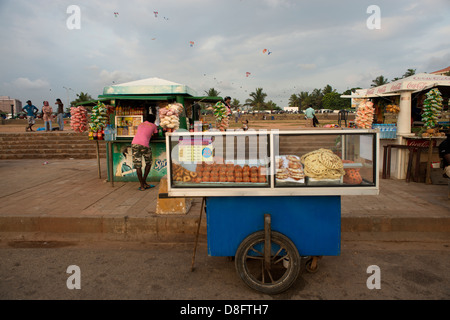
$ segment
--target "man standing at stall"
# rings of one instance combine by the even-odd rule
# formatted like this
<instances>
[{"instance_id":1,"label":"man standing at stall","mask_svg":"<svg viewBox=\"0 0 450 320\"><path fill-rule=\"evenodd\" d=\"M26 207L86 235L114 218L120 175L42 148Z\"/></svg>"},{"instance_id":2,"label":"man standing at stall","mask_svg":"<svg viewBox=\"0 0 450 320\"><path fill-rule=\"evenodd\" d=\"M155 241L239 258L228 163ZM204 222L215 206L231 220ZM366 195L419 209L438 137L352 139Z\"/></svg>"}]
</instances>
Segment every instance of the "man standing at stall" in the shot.
<instances>
[{"instance_id":1,"label":"man standing at stall","mask_svg":"<svg viewBox=\"0 0 450 320\"><path fill-rule=\"evenodd\" d=\"M156 118L154 114L147 114L145 121L139 124L137 131L131 143L133 160L133 164L137 174L140 184L139 190L142 191L154 187L154 185L147 184L146 180L152 166L152 152L150 146L150 141L153 135L158 133L156 125L154 123ZM142 157L145 161L145 169L144 173L142 173Z\"/></svg>"},{"instance_id":2,"label":"man standing at stall","mask_svg":"<svg viewBox=\"0 0 450 320\"><path fill-rule=\"evenodd\" d=\"M37 112L39 111L37 107L34 106L30 100L28 100L26 106L22 108L22 111L26 112L27 117L28 121L28 126L26 127L26 131L31 130L29 131L33 131L31 127L35 124L35 120Z\"/></svg>"},{"instance_id":3,"label":"man standing at stall","mask_svg":"<svg viewBox=\"0 0 450 320\"><path fill-rule=\"evenodd\" d=\"M311 127L316 126L314 122L315 112L315 111L312 107L312 105L308 105L310 106L305 110L306 121L307 121L306 125L307 127Z\"/></svg>"}]
</instances>

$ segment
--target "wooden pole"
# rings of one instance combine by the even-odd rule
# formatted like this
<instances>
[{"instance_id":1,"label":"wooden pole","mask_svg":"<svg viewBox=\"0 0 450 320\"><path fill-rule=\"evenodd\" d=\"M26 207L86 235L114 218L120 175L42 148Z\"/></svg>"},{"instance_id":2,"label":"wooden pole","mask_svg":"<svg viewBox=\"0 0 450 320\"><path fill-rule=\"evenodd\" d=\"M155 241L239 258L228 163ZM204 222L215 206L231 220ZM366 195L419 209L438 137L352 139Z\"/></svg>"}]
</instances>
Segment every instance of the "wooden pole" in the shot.
<instances>
[{"instance_id":1,"label":"wooden pole","mask_svg":"<svg viewBox=\"0 0 450 320\"><path fill-rule=\"evenodd\" d=\"M197 228L195 243L193 252L191 268L191 272L194 271L194 264L196 252L198 241L200 227L201 223L202 215L204 209L205 197L203 197L202 200L202 202L200 214L198 223Z\"/></svg>"},{"instance_id":2,"label":"wooden pole","mask_svg":"<svg viewBox=\"0 0 450 320\"><path fill-rule=\"evenodd\" d=\"M429 145L427 162L426 175L426 184L431 184L431 162L433 146L432 142L432 138L429 138Z\"/></svg>"},{"instance_id":3,"label":"wooden pole","mask_svg":"<svg viewBox=\"0 0 450 320\"><path fill-rule=\"evenodd\" d=\"M98 171L99 179L101 179L101 170L100 161L99 148L99 144L97 139L96 142L96 153L97 157Z\"/></svg>"},{"instance_id":4,"label":"wooden pole","mask_svg":"<svg viewBox=\"0 0 450 320\"><path fill-rule=\"evenodd\" d=\"M108 142L108 146L109 160L109 177L111 182L111 186L114 187L113 167L113 142Z\"/></svg>"}]
</instances>

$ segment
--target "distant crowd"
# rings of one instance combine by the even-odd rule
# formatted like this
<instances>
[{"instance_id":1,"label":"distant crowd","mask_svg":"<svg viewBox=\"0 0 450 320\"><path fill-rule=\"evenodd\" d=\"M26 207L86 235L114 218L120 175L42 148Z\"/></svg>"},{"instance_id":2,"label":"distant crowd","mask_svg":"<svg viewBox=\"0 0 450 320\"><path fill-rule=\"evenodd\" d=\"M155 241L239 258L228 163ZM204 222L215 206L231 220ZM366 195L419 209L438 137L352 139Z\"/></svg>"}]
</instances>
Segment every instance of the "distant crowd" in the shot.
<instances>
[{"instance_id":1,"label":"distant crowd","mask_svg":"<svg viewBox=\"0 0 450 320\"><path fill-rule=\"evenodd\" d=\"M39 128L38 131L46 131L48 132L56 130L63 131L64 129L64 106L61 99L57 98L55 103L56 107L56 117L53 110L48 101L43 101L42 112L42 116L45 125L43 129ZM22 109L22 111L25 112L28 122L26 129L26 131L34 131L33 127L36 123L36 118L38 115L39 110L36 106L35 107L29 99L26 105ZM55 118L58 126L53 127L52 122Z\"/></svg>"}]
</instances>

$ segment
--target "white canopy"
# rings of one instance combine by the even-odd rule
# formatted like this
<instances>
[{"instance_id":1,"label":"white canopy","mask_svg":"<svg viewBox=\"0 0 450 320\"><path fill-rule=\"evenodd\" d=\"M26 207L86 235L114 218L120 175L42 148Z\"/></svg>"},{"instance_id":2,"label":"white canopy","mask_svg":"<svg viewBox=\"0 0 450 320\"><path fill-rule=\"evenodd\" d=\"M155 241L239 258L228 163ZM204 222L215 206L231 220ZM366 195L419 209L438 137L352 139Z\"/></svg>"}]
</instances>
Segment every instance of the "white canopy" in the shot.
<instances>
[{"instance_id":1,"label":"white canopy","mask_svg":"<svg viewBox=\"0 0 450 320\"><path fill-rule=\"evenodd\" d=\"M195 97L196 93L192 89L185 85L166 80L159 78L154 77L152 78L143 79L125 83L109 86L104 87L103 94L106 95L117 94L121 95L150 94L189 94Z\"/></svg>"},{"instance_id":2,"label":"white canopy","mask_svg":"<svg viewBox=\"0 0 450 320\"><path fill-rule=\"evenodd\" d=\"M421 91L438 86L450 86L450 76L446 76L436 75L424 73L419 74L415 75L405 78L380 86L372 88L356 90L355 94L349 95L343 95L340 97L353 98L370 98L382 96L388 96L399 95L403 91L411 91L412 93Z\"/></svg>"}]
</instances>

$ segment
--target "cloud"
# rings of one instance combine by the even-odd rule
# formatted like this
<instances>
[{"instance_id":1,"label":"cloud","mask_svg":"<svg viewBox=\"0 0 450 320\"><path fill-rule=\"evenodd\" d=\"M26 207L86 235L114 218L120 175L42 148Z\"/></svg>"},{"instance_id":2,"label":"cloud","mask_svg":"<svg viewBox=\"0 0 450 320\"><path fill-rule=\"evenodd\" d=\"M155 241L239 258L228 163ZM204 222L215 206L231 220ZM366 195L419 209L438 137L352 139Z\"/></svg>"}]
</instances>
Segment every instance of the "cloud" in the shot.
<instances>
[{"instance_id":1,"label":"cloud","mask_svg":"<svg viewBox=\"0 0 450 320\"><path fill-rule=\"evenodd\" d=\"M308 70L316 69L317 65L316 67L316 64L311 63L309 64L300 64L298 65L301 69Z\"/></svg>"},{"instance_id":2,"label":"cloud","mask_svg":"<svg viewBox=\"0 0 450 320\"><path fill-rule=\"evenodd\" d=\"M37 79L33 81L27 78L22 78L22 77L17 79L12 82L13 85L22 89L45 89L50 88L50 84L45 80L39 79Z\"/></svg>"}]
</instances>

